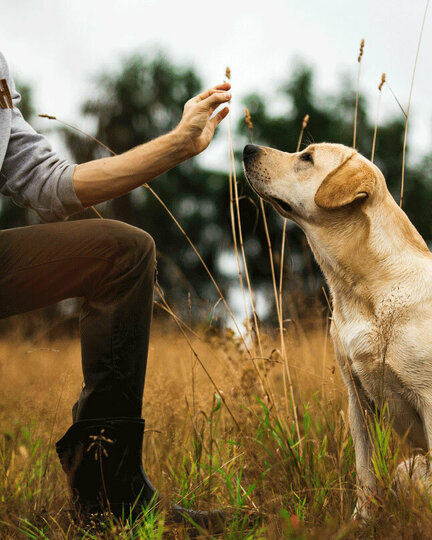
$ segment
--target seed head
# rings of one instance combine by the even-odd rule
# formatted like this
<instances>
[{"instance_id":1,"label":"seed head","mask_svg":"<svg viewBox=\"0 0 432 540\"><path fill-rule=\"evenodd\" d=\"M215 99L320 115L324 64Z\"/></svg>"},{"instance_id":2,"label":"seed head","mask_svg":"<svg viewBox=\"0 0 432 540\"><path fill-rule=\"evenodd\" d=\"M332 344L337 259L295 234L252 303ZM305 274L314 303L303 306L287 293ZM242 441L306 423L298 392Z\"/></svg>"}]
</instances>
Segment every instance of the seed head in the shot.
<instances>
[{"instance_id":1,"label":"seed head","mask_svg":"<svg viewBox=\"0 0 432 540\"><path fill-rule=\"evenodd\" d=\"M309 120L309 114L306 114L303 120L302 127L302 129L305 129L307 127Z\"/></svg>"},{"instance_id":2,"label":"seed head","mask_svg":"<svg viewBox=\"0 0 432 540\"><path fill-rule=\"evenodd\" d=\"M92 441L88 447L86 451L89 452L92 450L94 451L94 458L97 462L98 458L103 455L108 458L108 453L103 444L113 444L113 440L105 436L105 430L103 427L98 435L90 435L89 437Z\"/></svg>"},{"instance_id":3,"label":"seed head","mask_svg":"<svg viewBox=\"0 0 432 540\"><path fill-rule=\"evenodd\" d=\"M360 64L364 51L365 41L366 40L362 39L360 44L360 48L359 52L358 61Z\"/></svg>"},{"instance_id":4,"label":"seed head","mask_svg":"<svg viewBox=\"0 0 432 540\"><path fill-rule=\"evenodd\" d=\"M251 117L250 112L247 107L246 109L245 107L245 121L249 129L253 130L253 123Z\"/></svg>"},{"instance_id":5,"label":"seed head","mask_svg":"<svg viewBox=\"0 0 432 540\"><path fill-rule=\"evenodd\" d=\"M380 92L382 89L382 88L386 81L386 75L384 72L381 77L381 81L378 88Z\"/></svg>"},{"instance_id":6,"label":"seed head","mask_svg":"<svg viewBox=\"0 0 432 540\"><path fill-rule=\"evenodd\" d=\"M232 79L231 78L231 71L229 66L227 66L226 69L225 75L228 80Z\"/></svg>"}]
</instances>

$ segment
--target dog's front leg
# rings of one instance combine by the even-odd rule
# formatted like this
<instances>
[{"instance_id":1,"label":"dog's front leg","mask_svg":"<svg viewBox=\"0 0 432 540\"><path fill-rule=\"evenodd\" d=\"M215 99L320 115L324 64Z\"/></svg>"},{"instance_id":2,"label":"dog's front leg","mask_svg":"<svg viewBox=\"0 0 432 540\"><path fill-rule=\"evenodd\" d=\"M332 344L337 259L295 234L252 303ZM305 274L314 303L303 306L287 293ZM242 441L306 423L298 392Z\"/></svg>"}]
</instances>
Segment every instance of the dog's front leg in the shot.
<instances>
[{"instance_id":1,"label":"dog's front leg","mask_svg":"<svg viewBox=\"0 0 432 540\"><path fill-rule=\"evenodd\" d=\"M367 396L360 382L356 376L352 371L351 363L339 346L339 341L336 336L333 340L335 347L336 358L340 368L343 378L348 390L349 406L349 421L351 434L353 439L356 459L356 470L357 500L353 515L354 518L367 519L370 514L369 505L370 497L374 493L376 486L376 479L372 463L373 447L368 427L369 418L372 410L371 403Z\"/></svg>"},{"instance_id":2,"label":"dog's front leg","mask_svg":"<svg viewBox=\"0 0 432 540\"><path fill-rule=\"evenodd\" d=\"M357 501L353 515L354 518L360 518L365 519L369 517L370 513L370 497L374 493L376 486L376 479L372 463L373 448L368 428L368 416L370 413L370 404L362 389L355 381L351 381L351 385L348 385L349 397L349 416L350 428L354 444L356 460L356 465Z\"/></svg>"}]
</instances>

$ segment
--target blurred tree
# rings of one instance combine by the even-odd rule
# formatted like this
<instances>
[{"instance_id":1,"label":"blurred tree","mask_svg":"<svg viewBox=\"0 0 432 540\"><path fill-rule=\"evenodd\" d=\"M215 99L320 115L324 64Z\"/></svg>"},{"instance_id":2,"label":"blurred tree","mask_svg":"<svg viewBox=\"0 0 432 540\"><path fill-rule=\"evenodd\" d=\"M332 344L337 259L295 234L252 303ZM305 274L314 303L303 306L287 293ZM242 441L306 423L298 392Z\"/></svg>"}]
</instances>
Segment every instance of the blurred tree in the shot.
<instances>
[{"instance_id":1,"label":"blurred tree","mask_svg":"<svg viewBox=\"0 0 432 540\"><path fill-rule=\"evenodd\" d=\"M202 89L201 81L193 68L175 65L160 53L152 56L136 54L125 58L118 70L101 74L95 79L96 87L92 98L83 103L82 112L94 121L94 135L118 153L122 152L171 130L180 120L185 102ZM346 76L335 94L323 95L316 91L314 73L308 66L300 64L280 87L277 96L249 95L243 100L253 116L255 143L295 152L303 117L309 113L310 120L303 138L303 147L312 142L328 141L352 145L355 98L355 87ZM161 179L151 184L182 224L225 292L237 283L236 272L228 271L225 266L235 267L235 260L220 255L233 252L229 205L228 172L204 170L192 159L163 175ZM119 219L147 230L156 239L159 263L159 281L170 299L186 310L188 291L193 295L194 313L199 297L206 310L216 302L217 295L205 271L185 239L166 212L145 187L101 206L104 216ZM273 292L266 239L258 199L246 183L241 172L241 151L250 138L244 120L240 118L236 130L235 137L241 213L246 253L253 286L272 304ZM320 290L323 281L301 231L288 220L285 268L286 316L295 318L310 309L311 303L322 297ZM432 202L432 153L418 163L407 167L404 209L428 243L432 242L432 221L430 209ZM382 170L392 193L399 201L404 118L394 118L380 123L374 160ZM61 130L76 163L110 155L99 144L71 129ZM366 100L360 94L358 115L357 148L366 156L370 156L374 123L368 117ZM0 209L0 228L8 228L29 224L29 214L3 198ZM276 276L279 272L282 218L266 203L266 212L276 266ZM22 96L21 111L31 123L34 111L30 86L17 82ZM268 103L278 96L279 111L271 114ZM74 219L95 216L88 210Z\"/></svg>"}]
</instances>

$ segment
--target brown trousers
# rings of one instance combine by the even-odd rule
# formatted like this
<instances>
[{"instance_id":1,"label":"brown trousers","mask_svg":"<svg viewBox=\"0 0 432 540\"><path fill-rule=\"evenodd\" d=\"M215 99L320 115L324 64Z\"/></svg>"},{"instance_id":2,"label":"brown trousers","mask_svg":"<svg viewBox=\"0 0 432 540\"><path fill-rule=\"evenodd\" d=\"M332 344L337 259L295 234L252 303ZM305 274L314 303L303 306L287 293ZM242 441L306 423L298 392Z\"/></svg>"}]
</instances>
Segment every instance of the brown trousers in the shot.
<instances>
[{"instance_id":1,"label":"brown trousers","mask_svg":"<svg viewBox=\"0 0 432 540\"><path fill-rule=\"evenodd\" d=\"M141 412L153 302L153 291L155 275L155 248L153 239L146 232L118 221L90 219L86 220L45 224L0 231L0 318L46 306L67 298L84 297L80 320L82 364L85 385L77 402L73 408L73 420L113 417L141 417Z\"/></svg>"}]
</instances>

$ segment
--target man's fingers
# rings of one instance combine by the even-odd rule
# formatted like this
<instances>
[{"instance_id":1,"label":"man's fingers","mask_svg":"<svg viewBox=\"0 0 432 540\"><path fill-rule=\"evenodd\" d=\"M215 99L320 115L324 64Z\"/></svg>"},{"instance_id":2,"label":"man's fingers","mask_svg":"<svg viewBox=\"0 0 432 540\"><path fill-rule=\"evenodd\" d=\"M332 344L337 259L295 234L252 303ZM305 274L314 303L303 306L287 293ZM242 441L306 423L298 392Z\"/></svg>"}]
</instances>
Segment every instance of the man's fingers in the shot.
<instances>
[{"instance_id":1,"label":"man's fingers","mask_svg":"<svg viewBox=\"0 0 432 540\"><path fill-rule=\"evenodd\" d=\"M229 107L225 107L215 115L211 120L211 122L213 130L217 127L222 120L228 115L229 111Z\"/></svg>"},{"instance_id":2,"label":"man's fingers","mask_svg":"<svg viewBox=\"0 0 432 540\"><path fill-rule=\"evenodd\" d=\"M230 92L217 92L212 94L202 101L200 104L201 107L205 107L209 112L211 114L218 106L231 100L232 96Z\"/></svg>"},{"instance_id":3,"label":"man's fingers","mask_svg":"<svg viewBox=\"0 0 432 540\"><path fill-rule=\"evenodd\" d=\"M230 83L223 83L218 85L217 85L203 92L194 98L194 100L198 102L204 100L210 96L211 95L217 92L223 92L228 90L232 87Z\"/></svg>"},{"instance_id":4,"label":"man's fingers","mask_svg":"<svg viewBox=\"0 0 432 540\"><path fill-rule=\"evenodd\" d=\"M213 88L225 90L229 90L231 87L231 83L227 82L224 82L224 83L217 85Z\"/></svg>"}]
</instances>

